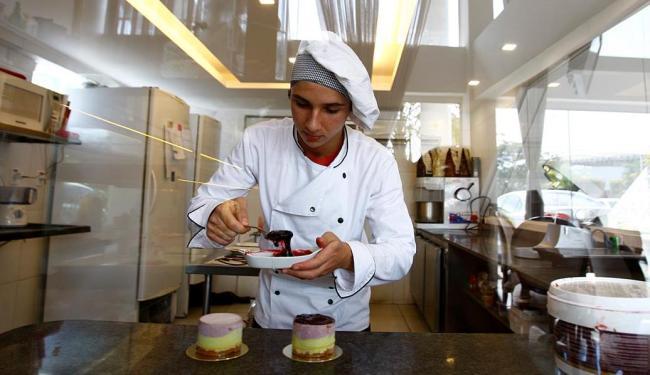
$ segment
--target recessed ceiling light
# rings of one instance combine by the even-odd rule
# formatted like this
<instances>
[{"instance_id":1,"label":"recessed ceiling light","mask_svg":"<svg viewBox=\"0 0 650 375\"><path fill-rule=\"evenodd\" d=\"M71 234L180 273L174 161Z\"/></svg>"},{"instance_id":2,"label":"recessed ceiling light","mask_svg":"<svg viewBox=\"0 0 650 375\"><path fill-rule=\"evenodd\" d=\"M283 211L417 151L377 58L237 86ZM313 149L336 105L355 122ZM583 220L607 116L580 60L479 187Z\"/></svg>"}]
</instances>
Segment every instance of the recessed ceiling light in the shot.
<instances>
[{"instance_id":1,"label":"recessed ceiling light","mask_svg":"<svg viewBox=\"0 0 650 375\"><path fill-rule=\"evenodd\" d=\"M294 64L296 60L296 57L289 57L288 60L290 64Z\"/></svg>"},{"instance_id":2,"label":"recessed ceiling light","mask_svg":"<svg viewBox=\"0 0 650 375\"><path fill-rule=\"evenodd\" d=\"M275 0L259 0L259 3L262 5L273 5L275 4Z\"/></svg>"},{"instance_id":3,"label":"recessed ceiling light","mask_svg":"<svg viewBox=\"0 0 650 375\"><path fill-rule=\"evenodd\" d=\"M503 51L513 51L517 48L517 44L511 43L507 43L503 45L502 48Z\"/></svg>"},{"instance_id":4,"label":"recessed ceiling light","mask_svg":"<svg viewBox=\"0 0 650 375\"><path fill-rule=\"evenodd\" d=\"M556 88L560 86L560 83L558 82L552 82L547 85L550 88Z\"/></svg>"},{"instance_id":5,"label":"recessed ceiling light","mask_svg":"<svg viewBox=\"0 0 650 375\"><path fill-rule=\"evenodd\" d=\"M468 82L468 85L471 86L477 86L481 83L480 82L479 80L472 80Z\"/></svg>"}]
</instances>

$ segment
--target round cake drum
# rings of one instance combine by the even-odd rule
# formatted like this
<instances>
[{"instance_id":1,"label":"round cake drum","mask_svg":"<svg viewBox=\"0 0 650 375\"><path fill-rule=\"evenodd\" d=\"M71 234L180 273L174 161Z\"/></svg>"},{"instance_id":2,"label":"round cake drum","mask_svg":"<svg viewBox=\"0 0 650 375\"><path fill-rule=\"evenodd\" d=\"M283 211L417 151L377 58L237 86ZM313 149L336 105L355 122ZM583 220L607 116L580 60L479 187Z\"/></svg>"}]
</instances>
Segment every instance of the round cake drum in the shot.
<instances>
[{"instance_id":1,"label":"round cake drum","mask_svg":"<svg viewBox=\"0 0 650 375\"><path fill-rule=\"evenodd\" d=\"M640 281L610 278L587 277L562 279L553 281L548 292L548 313L556 319L554 327L556 361L562 373L577 374L581 371L607 373L646 373L650 366L650 285Z\"/></svg>"}]
</instances>

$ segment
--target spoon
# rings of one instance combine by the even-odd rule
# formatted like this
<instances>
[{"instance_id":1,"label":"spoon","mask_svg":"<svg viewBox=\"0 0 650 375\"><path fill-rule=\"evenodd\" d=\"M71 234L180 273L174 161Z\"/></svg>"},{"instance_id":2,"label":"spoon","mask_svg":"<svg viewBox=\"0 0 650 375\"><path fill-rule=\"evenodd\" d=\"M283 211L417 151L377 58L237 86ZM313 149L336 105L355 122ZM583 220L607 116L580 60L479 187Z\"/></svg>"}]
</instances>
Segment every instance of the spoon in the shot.
<instances>
[{"instance_id":1,"label":"spoon","mask_svg":"<svg viewBox=\"0 0 650 375\"><path fill-rule=\"evenodd\" d=\"M258 230L266 239L267 232L261 228L257 226L248 225L244 226L250 229L254 229Z\"/></svg>"}]
</instances>

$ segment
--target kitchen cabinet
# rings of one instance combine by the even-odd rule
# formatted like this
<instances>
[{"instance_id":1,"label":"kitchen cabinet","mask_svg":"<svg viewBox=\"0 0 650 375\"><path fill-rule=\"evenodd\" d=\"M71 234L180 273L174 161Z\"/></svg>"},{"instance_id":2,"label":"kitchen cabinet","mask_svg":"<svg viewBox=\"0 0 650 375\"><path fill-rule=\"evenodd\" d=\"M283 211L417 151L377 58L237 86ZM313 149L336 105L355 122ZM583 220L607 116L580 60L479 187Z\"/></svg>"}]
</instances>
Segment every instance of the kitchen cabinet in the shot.
<instances>
[{"instance_id":1,"label":"kitchen cabinet","mask_svg":"<svg viewBox=\"0 0 650 375\"><path fill-rule=\"evenodd\" d=\"M427 241L417 235L416 240L416 253L413 260L413 264L411 269L410 282L410 288L415 303L421 313L424 313L424 282L425 250Z\"/></svg>"},{"instance_id":2,"label":"kitchen cabinet","mask_svg":"<svg viewBox=\"0 0 650 375\"><path fill-rule=\"evenodd\" d=\"M411 293L418 308L424 317L427 324L432 332L440 332L444 321L443 317L445 298L445 258L446 250L445 246L432 242L417 235L416 240L416 250L411 271Z\"/></svg>"},{"instance_id":3,"label":"kitchen cabinet","mask_svg":"<svg viewBox=\"0 0 650 375\"><path fill-rule=\"evenodd\" d=\"M426 243L424 250L424 307L423 311L425 319L429 327L432 332L440 332L443 320L444 292L444 261L446 249L438 244L430 243Z\"/></svg>"}]
</instances>

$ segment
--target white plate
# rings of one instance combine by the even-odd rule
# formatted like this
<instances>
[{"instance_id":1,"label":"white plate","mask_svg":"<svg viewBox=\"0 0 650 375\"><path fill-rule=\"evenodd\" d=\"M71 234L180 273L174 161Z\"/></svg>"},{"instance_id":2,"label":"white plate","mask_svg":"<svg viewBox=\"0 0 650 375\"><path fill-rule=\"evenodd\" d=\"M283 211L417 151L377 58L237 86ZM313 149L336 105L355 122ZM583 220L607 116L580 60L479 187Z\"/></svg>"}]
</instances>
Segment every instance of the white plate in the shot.
<instances>
[{"instance_id":1,"label":"white plate","mask_svg":"<svg viewBox=\"0 0 650 375\"><path fill-rule=\"evenodd\" d=\"M248 263L249 267L258 268L282 269L291 267L293 264L307 260L315 256L321 249L317 249L310 254L301 256L283 257L285 256L277 257L273 256L273 252L262 251L255 253L246 254L246 259Z\"/></svg>"},{"instance_id":2,"label":"white plate","mask_svg":"<svg viewBox=\"0 0 650 375\"><path fill-rule=\"evenodd\" d=\"M284 347L282 351L283 355L287 356L286 357L296 361L303 362L318 363L322 362L326 362L334 360L338 358L342 355L343 351L342 350L339 346L335 346L335 352L333 356L331 358L327 359L306 360L302 359L294 358L292 355L292 345L290 344Z\"/></svg>"}]
</instances>

